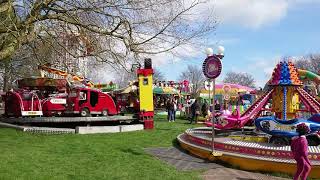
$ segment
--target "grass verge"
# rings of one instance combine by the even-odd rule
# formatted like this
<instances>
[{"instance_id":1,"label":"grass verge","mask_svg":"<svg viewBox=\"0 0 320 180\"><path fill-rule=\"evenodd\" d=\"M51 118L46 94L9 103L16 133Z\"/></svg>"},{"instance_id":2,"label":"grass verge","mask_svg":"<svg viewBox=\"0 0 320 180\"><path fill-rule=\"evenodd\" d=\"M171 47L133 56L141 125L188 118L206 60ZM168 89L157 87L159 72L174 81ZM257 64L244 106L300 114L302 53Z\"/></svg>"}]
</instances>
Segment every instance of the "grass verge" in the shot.
<instances>
[{"instance_id":1,"label":"grass verge","mask_svg":"<svg viewBox=\"0 0 320 180\"><path fill-rule=\"evenodd\" d=\"M80 135L54 135L32 134L5 128L0 129L0 145L1 149L0 158L0 179L99 179L140 179L160 179L158 180L171 179L178 180L199 179L199 171L178 171L173 167L145 153L144 148L151 147L168 147L173 146L174 140L178 135L194 125L187 124L187 121L178 119L175 123L168 123L165 116L156 116L155 121L155 130L150 130L124 133L108 134Z\"/></svg>"}]
</instances>

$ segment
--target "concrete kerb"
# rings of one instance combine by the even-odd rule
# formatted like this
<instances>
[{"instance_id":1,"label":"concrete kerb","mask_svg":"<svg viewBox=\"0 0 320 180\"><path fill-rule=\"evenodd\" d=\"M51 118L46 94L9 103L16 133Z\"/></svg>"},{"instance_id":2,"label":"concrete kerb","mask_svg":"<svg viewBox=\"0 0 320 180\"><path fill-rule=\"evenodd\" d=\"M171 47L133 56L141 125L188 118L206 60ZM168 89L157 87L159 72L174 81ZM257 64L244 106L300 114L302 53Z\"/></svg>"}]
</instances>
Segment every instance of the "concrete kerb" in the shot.
<instances>
[{"instance_id":1,"label":"concrete kerb","mask_svg":"<svg viewBox=\"0 0 320 180\"><path fill-rule=\"evenodd\" d=\"M0 127L9 128L11 128L25 132L39 133L54 134L59 134L68 133L75 134L73 133L81 134L85 134L106 133L110 133L127 132L134 131L143 130L144 128L143 124L128 125L110 126L79 126L74 129L68 128L62 128L42 127L37 127L21 126L8 123L6 123L0 122Z\"/></svg>"},{"instance_id":2,"label":"concrete kerb","mask_svg":"<svg viewBox=\"0 0 320 180\"><path fill-rule=\"evenodd\" d=\"M144 126L141 124L137 124L135 125L129 125L111 126L91 126L79 127L81 126L76 127L76 133L79 134L87 134L104 133L113 133L126 132L142 130L144 129Z\"/></svg>"}]
</instances>

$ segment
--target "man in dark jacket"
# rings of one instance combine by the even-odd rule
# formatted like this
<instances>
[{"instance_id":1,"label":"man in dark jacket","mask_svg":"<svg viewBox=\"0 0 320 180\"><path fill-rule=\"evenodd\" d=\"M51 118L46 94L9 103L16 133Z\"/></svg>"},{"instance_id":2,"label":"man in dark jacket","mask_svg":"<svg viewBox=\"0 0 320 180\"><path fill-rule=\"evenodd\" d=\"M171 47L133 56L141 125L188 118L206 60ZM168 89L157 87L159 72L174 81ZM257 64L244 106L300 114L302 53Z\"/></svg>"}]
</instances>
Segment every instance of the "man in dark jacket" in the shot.
<instances>
[{"instance_id":1,"label":"man in dark jacket","mask_svg":"<svg viewBox=\"0 0 320 180\"><path fill-rule=\"evenodd\" d=\"M174 111L174 104L172 99L171 98L167 101L166 108L168 113L168 117L167 118L169 122L175 121L174 120L174 116L173 118L174 113L173 115Z\"/></svg>"},{"instance_id":2,"label":"man in dark jacket","mask_svg":"<svg viewBox=\"0 0 320 180\"><path fill-rule=\"evenodd\" d=\"M195 100L195 101L191 106L191 111L192 117L190 123L191 125L194 120L197 125L198 120L198 116L200 115L200 106L197 100Z\"/></svg>"},{"instance_id":3,"label":"man in dark jacket","mask_svg":"<svg viewBox=\"0 0 320 180\"><path fill-rule=\"evenodd\" d=\"M208 114L208 104L206 100L205 100L203 105L202 106L201 110L202 112L202 116L205 118Z\"/></svg>"}]
</instances>

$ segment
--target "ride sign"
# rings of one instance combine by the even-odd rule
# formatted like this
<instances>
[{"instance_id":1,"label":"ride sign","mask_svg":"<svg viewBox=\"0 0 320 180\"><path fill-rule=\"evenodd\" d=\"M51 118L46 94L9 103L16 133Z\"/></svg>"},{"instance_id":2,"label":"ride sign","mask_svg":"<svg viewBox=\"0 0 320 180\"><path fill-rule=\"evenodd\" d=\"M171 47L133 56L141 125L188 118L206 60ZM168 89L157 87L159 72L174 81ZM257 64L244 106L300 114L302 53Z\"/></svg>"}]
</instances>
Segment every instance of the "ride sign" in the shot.
<instances>
[{"instance_id":1,"label":"ride sign","mask_svg":"<svg viewBox=\"0 0 320 180\"><path fill-rule=\"evenodd\" d=\"M202 69L205 76L210 79L214 79L218 77L221 73L222 69L222 64L220 58L215 55L211 55L213 56L208 56L205 60L203 64L203 65Z\"/></svg>"}]
</instances>

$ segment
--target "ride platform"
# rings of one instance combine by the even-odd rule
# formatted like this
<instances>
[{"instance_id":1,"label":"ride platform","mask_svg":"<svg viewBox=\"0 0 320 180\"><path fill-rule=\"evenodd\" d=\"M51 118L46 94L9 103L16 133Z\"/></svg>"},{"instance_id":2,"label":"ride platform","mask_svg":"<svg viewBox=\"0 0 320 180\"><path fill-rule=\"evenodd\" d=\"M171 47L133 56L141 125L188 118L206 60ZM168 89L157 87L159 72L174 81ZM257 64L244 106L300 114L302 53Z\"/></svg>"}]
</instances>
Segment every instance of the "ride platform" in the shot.
<instances>
[{"instance_id":1,"label":"ride platform","mask_svg":"<svg viewBox=\"0 0 320 180\"><path fill-rule=\"evenodd\" d=\"M185 133L179 135L177 138L182 148L199 157L213 161L219 160L233 165L245 170L270 172L268 173L277 172L284 173L293 175L296 170L296 163L292 156L290 146L277 145L264 142L251 142L239 140L228 137L221 137L217 136L214 140L214 147L215 151L222 154L222 156L216 156L212 155L212 140L211 133L212 129L208 127L189 129L185 131ZM320 178L320 156L320 146L308 146L309 156L307 157L311 160L312 168L309 177L314 178Z\"/></svg>"},{"instance_id":2,"label":"ride platform","mask_svg":"<svg viewBox=\"0 0 320 180\"><path fill-rule=\"evenodd\" d=\"M144 125L140 122L134 122L138 119L133 116L106 116L104 117L51 117L17 118L0 118L0 127L11 128L25 132L37 133L58 134L68 133L75 134L73 133L82 134L107 133L112 133L133 131L142 130L144 129ZM127 123L121 123L125 121Z\"/></svg>"},{"instance_id":3,"label":"ride platform","mask_svg":"<svg viewBox=\"0 0 320 180\"><path fill-rule=\"evenodd\" d=\"M10 123L24 124L37 123L68 123L87 122L87 123L94 122L106 122L110 121L115 122L115 121L120 122L125 122L137 120L138 119L134 116L103 116L99 117L26 117L20 118L22 117L16 118L12 117L12 118L1 117L0 120L1 122Z\"/></svg>"}]
</instances>

